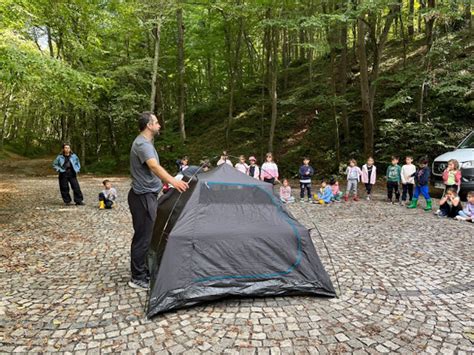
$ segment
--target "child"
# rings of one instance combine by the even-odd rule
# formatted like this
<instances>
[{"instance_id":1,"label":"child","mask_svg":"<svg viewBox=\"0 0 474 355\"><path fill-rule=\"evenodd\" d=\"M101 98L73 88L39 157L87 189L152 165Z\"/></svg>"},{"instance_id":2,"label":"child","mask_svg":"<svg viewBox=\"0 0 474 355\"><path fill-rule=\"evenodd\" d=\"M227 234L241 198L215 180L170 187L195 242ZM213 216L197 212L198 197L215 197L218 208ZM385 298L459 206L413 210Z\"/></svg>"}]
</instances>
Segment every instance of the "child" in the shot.
<instances>
[{"instance_id":1,"label":"child","mask_svg":"<svg viewBox=\"0 0 474 355\"><path fill-rule=\"evenodd\" d=\"M226 151L223 151L222 155L221 155L220 159L217 163L216 165L219 166L223 164L227 164L233 167L232 161L228 159L228 156Z\"/></svg>"},{"instance_id":2,"label":"child","mask_svg":"<svg viewBox=\"0 0 474 355\"><path fill-rule=\"evenodd\" d=\"M412 209L417 208L418 199L420 194L422 194L426 201L426 207L423 209L426 211L431 211L432 207L432 201L429 194L429 187L428 185L430 177L431 172L428 166L428 160L425 158L421 158L419 162L419 169L413 174L415 182L415 189L412 201L410 205L406 207Z\"/></svg>"},{"instance_id":3,"label":"child","mask_svg":"<svg viewBox=\"0 0 474 355\"><path fill-rule=\"evenodd\" d=\"M338 181L333 177L330 180L329 184L330 184L332 192L332 201L340 202L341 198L343 194L340 190Z\"/></svg>"},{"instance_id":4,"label":"child","mask_svg":"<svg viewBox=\"0 0 474 355\"><path fill-rule=\"evenodd\" d=\"M444 196L441 198L440 203L439 210L434 213L440 217L446 217L455 218L462 209L462 205L461 204L460 199L455 188L448 188Z\"/></svg>"},{"instance_id":5,"label":"child","mask_svg":"<svg viewBox=\"0 0 474 355\"><path fill-rule=\"evenodd\" d=\"M413 196L413 189L415 181L413 175L416 171L416 165L412 164L413 160L413 156L406 156L405 161L406 164L402 166L401 171L402 193L402 204L405 204L407 197L407 192L409 196L409 200L411 203Z\"/></svg>"},{"instance_id":6,"label":"child","mask_svg":"<svg viewBox=\"0 0 474 355\"><path fill-rule=\"evenodd\" d=\"M392 200L393 192L395 192L396 201L399 202L400 196L399 188L399 184L401 180L401 167L398 165L399 159L397 156L391 156L391 164L387 168L386 174L387 182L387 192L388 202L394 203Z\"/></svg>"},{"instance_id":7,"label":"child","mask_svg":"<svg viewBox=\"0 0 474 355\"><path fill-rule=\"evenodd\" d=\"M111 209L113 206L117 197L117 193L116 189L112 187L112 183L107 179L103 181L104 189L99 195L99 208L102 209Z\"/></svg>"},{"instance_id":8,"label":"child","mask_svg":"<svg viewBox=\"0 0 474 355\"><path fill-rule=\"evenodd\" d=\"M250 156L249 159L250 164L248 170L248 175L258 180L260 180L260 169L256 163L257 160L256 159L254 156Z\"/></svg>"},{"instance_id":9,"label":"child","mask_svg":"<svg viewBox=\"0 0 474 355\"><path fill-rule=\"evenodd\" d=\"M295 202L295 198L291 195L291 188L287 179L284 179L280 188L280 200L284 203L291 203Z\"/></svg>"},{"instance_id":10,"label":"child","mask_svg":"<svg viewBox=\"0 0 474 355\"><path fill-rule=\"evenodd\" d=\"M357 193L357 186L359 181L362 173L360 169L357 165L356 159L352 159L349 161L349 165L346 169L347 181L346 195L345 193L344 200L347 202L349 198L350 193L354 194L353 195L353 200L355 201L359 201L359 199Z\"/></svg>"},{"instance_id":11,"label":"child","mask_svg":"<svg viewBox=\"0 0 474 355\"><path fill-rule=\"evenodd\" d=\"M244 155L240 155L239 158L239 163L235 164L235 168L239 171L244 174L247 174L249 166L246 164L246 160Z\"/></svg>"},{"instance_id":12,"label":"child","mask_svg":"<svg viewBox=\"0 0 474 355\"><path fill-rule=\"evenodd\" d=\"M458 212L458 216L456 216L457 221L458 220L462 220L467 221L474 222L474 191L469 191L467 194L467 202L466 207L462 210Z\"/></svg>"},{"instance_id":13,"label":"child","mask_svg":"<svg viewBox=\"0 0 474 355\"><path fill-rule=\"evenodd\" d=\"M362 170L362 176L361 178L363 183L365 184L367 196L366 199L369 200L371 199L371 192L372 188L376 181L376 168L374 164L374 160L371 156L367 159L367 163L363 165Z\"/></svg>"},{"instance_id":14,"label":"child","mask_svg":"<svg viewBox=\"0 0 474 355\"><path fill-rule=\"evenodd\" d=\"M189 168L188 162L189 164L189 158L186 156L184 156L181 160L181 162L179 172L183 172L188 168Z\"/></svg>"},{"instance_id":15,"label":"child","mask_svg":"<svg viewBox=\"0 0 474 355\"><path fill-rule=\"evenodd\" d=\"M273 158L272 153L271 154L270 152L266 154L266 160L264 164L262 165L261 170L261 179L266 182L271 183L272 185L276 182L278 182L278 169L277 165L273 162Z\"/></svg>"},{"instance_id":16,"label":"child","mask_svg":"<svg viewBox=\"0 0 474 355\"><path fill-rule=\"evenodd\" d=\"M443 181L445 185L445 190L443 194L444 196L449 188L454 188L458 193L460 188L461 182L461 172L459 169L459 163L456 159L452 159L448 161L448 166L444 171L442 175Z\"/></svg>"},{"instance_id":17,"label":"child","mask_svg":"<svg viewBox=\"0 0 474 355\"><path fill-rule=\"evenodd\" d=\"M321 183L321 187L318 193L314 197L315 200L314 203L318 203L322 205L325 204L329 204L332 200L333 195L331 187L327 185L326 181L323 180Z\"/></svg>"},{"instance_id":18,"label":"child","mask_svg":"<svg viewBox=\"0 0 474 355\"><path fill-rule=\"evenodd\" d=\"M304 156L303 161L303 165L301 165L299 169L300 187L300 198L302 202L304 198L305 191L306 189L307 194L308 202L310 202L311 196L311 178L314 174L314 169L309 165L310 159Z\"/></svg>"}]
</instances>

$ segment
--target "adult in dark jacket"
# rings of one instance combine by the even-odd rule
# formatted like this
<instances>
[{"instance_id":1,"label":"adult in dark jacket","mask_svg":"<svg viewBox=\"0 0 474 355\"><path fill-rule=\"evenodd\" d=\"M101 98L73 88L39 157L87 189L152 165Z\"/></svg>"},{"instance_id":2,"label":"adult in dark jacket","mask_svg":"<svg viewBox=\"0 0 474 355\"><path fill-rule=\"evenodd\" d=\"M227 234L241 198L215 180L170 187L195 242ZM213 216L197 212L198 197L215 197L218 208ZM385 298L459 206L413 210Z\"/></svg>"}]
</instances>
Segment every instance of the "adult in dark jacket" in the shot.
<instances>
[{"instance_id":1,"label":"adult in dark jacket","mask_svg":"<svg viewBox=\"0 0 474 355\"><path fill-rule=\"evenodd\" d=\"M76 205L84 205L82 192L81 192L79 183L77 179L77 175L80 170L80 164L79 159L76 154L73 153L69 144L65 142L62 146L62 153L57 156L53 163L53 168L58 172L59 184L61 195L64 202L68 206L71 202L71 197L69 193L69 185L71 185Z\"/></svg>"}]
</instances>

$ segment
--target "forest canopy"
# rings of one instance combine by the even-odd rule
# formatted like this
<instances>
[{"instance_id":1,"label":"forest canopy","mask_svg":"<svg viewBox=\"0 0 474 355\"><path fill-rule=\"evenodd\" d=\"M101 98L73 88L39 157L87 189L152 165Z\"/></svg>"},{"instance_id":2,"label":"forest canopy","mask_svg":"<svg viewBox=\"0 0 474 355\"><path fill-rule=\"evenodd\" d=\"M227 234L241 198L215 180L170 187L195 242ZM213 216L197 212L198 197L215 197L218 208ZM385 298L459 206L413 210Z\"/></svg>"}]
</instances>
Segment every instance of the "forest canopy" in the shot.
<instances>
[{"instance_id":1,"label":"forest canopy","mask_svg":"<svg viewBox=\"0 0 474 355\"><path fill-rule=\"evenodd\" d=\"M186 153L196 162L204 156L211 157L226 149L234 155L257 155L260 160L267 151L273 151L284 171L293 172L305 154L326 171L337 171L340 162L352 157L363 159L370 155L385 162L391 154L435 155L453 146L474 126L474 66L471 1L409 0L254 0L173 0L91 0L56 1L48 0L3 0L0 5L0 147L29 157L57 152L60 142L69 141L88 169L105 172L126 167L130 145L137 132L136 118L139 112L150 110L158 115L163 133L156 145L165 165Z\"/></svg>"}]
</instances>

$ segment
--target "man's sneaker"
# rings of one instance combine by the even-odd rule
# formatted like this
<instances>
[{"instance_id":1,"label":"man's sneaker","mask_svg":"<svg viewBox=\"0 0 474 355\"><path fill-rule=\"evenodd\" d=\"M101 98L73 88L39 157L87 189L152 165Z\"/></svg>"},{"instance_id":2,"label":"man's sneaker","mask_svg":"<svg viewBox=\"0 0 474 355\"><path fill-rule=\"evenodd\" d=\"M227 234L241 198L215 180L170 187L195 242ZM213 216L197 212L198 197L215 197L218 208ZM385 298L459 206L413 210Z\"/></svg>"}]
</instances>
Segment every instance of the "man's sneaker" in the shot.
<instances>
[{"instance_id":1,"label":"man's sneaker","mask_svg":"<svg viewBox=\"0 0 474 355\"><path fill-rule=\"evenodd\" d=\"M76 205L81 206L86 204L82 201L78 202L76 202Z\"/></svg>"},{"instance_id":2,"label":"man's sneaker","mask_svg":"<svg viewBox=\"0 0 474 355\"><path fill-rule=\"evenodd\" d=\"M132 278L129 282L128 284L131 288L144 290L148 290L149 288L149 281L143 280L137 280Z\"/></svg>"}]
</instances>

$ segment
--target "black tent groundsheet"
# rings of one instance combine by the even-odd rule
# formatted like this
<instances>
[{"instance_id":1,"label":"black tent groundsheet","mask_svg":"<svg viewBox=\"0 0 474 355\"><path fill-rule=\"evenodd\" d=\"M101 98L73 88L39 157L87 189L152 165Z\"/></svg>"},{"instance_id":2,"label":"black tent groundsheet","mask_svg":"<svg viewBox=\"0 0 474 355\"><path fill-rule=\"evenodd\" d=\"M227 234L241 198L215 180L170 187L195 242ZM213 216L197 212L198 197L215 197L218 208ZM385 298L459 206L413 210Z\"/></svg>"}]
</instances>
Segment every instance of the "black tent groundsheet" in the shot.
<instances>
[{"instance_id":1,"label":"black tent groundsheet","mask_svg":"<svg viewBox=\"0 0 474 355\"><path fill-rule=\"evenodd\" d=\"M254 297L303 294L335 297L335 290L318 256L307 229L292 216L273 193L272 185L247 176L224 164L211 171L199 174L190 181L190 189L181 195L175 190L160 197L156 223L148 257L151 279L147 316L151 317L159 313L229 296L250 296Z\"/></svg>"}]
</instances>

